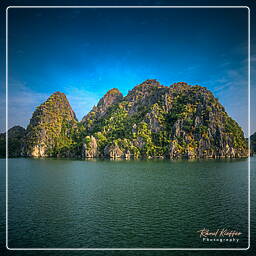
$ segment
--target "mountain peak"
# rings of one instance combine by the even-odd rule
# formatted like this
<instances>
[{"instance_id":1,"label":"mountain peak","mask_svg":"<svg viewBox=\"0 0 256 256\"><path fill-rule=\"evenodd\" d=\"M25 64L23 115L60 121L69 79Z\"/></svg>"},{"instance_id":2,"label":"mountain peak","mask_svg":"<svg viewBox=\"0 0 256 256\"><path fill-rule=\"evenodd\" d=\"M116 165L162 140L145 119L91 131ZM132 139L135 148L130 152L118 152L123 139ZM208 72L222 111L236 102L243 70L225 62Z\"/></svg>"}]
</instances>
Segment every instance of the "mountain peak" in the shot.
<instances>
[{"instance_id":1,"label":"mountain peak","mask_svg":"<svg viewBox=\"0 0 256 256\"><path fill-rule=\"evenodd\" d=\"M123 96L121 92L116 88L112 88L101 98L96 107L93 108L88 114L84 116L81 122L85 124L89 121L89 123L92 117L92 116L96 119L102 118L107 112L110 107L116 104L122 100L123 98Z\"/></svg>"},{"instance_id":2,"label":"mountain peak","mask_svg":"<svg viewBox=\"0 0 256 256\"><path fill-rule=\"evenodd\" d=\"M105 96L108 95L121 95L122 97L122 93L116 88L113 88L109 90L105 95Z\"/></svg>"},{"instance_id":3,"label":"mountain peak","mask_svg":"<svg viewBox=\"0 0 256 256\"><path fill-rule=\"evenodd\" d=\"M190 85L189 85L185 82L179 82L175 83L169 86L172 88L188 87L190 87Z\"/></svg>"},{"instance_id":4,"label":"mountain peak","mask_svg":"<svg viewBox=\"0 0 256 256\"><path fill-rule=\"evenodd\" d=\"M65 95L65 94L59 91L57 91L52 94L53 95Z\"/></svg>"},{"instance_id":5,"label":"mountain peak","mask_svg":"<svg viewBox=\"0 0 256 256\"><path fill-rule=\"evenodd\" d=\"M50 96L46 101L36 108L31 119L26 132L25 141L25 145L21 153L25 156L41 157L48 155L55 155L63 148L68 145L73 141L69 137L70 131L76 127L77 121L74 111L73 111L65 94L58 91Z\"/></svg>"},{"instance_id":6,"label":"mountain peak","mask_svg":"<svg viewBox=\"0 0 256 256\"><path fill-rule=\"evenodd\" d=\"M149 79L145 80L142 84L148 85L152 85L155 86L153 85L157 86L161 84L156 80L158 79Z\"/></svg>"},{"instance_id":7,"label":"mountain peak","mask_svg":"<svg viewBox=\"0 0 256 256\"><path fill-rule=\"evenodd\" d=\"M156 87L158 88L162 87L166 87L162 85L156 80L158 79L148 79L146 80L140 84L134 87L135 90L135 88L146 87L150 87L148 88L152 87Z\"/></svg>"},{"instance_id":8,"label":"mountain peak","mask_svg":"<svg viewBox=\"0 0 256 256\"><path fill-rule=\"evenodd\" d=\"M167 88L167 87L162 85L155 79L147 79L142 83L137 85L131 90L130 90L125 98L127 100L133 102L140 102L141 100L146 101L153 95L159 90L157 89L161 90L163 88Z\"/></svg>"},{"instance_id":9,"label":"mountain peak","mask_svg":"<svg viewBox=\"0 0 256 256\"><path fill-rule=\"evenodd\" d=\"M121 100L123 97L122 93L116 88L113 88L107 92L100 100L97 106L98 107L103 107L104 112L109 106L110 106Z\"/></svg>"},{"instance_id":10,"label":"mountain peak","mask_svg":"<svg viewBox=\"0 0 256 256\"><path fill-rule=\"evenodd\" d=\"M61 91L57 91L53 93L52 93L48 99L61 99L59 98L63 99L67 99L65 93L59 92Z\"/></svg>"},{"instance_id":11,"label":"mountain peak","mask_svg":"<svg viewBox=\"0 0 256 256\"><path fill-rule=\"evenodd\" d=\"M20 136L20 134L24 135L25 133L25 128L22 127L18 125L14 126L8 130L8 137L11 137Z\"/></svg>"}]
</instances>

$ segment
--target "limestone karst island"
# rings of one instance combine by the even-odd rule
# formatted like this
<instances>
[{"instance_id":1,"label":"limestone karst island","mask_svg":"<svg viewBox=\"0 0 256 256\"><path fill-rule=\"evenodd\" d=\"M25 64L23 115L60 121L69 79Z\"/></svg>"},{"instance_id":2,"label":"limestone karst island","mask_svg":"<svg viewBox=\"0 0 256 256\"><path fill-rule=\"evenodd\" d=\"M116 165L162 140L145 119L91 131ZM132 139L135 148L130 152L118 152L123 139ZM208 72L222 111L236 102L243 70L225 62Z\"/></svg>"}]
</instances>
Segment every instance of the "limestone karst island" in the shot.
<instances>
[{"instance_id":1,"label":"limestone karst island","mask_svg":"<svg viewBox=\"0 0 256 256\"><path fill-rule=\"evenodd\" d=\"M127 96L123 96L117 88L109 90L93 109L79 122L65 95L60 92L55 92L42 104L35 110L26 130L17 126L9 130L9 156L38 157L83 158L106 158L117 159L158 158L180 159L213 158L236 158L247 157L248 153L247 143L241 128L227 113L224 108L208 89L197 85L192 86L183 82L175 83L169 87L161 85L157 80L147 80L131 89ZM1 149L3 146L3 133L1 139Z\"/></svg>"}]
</instances>

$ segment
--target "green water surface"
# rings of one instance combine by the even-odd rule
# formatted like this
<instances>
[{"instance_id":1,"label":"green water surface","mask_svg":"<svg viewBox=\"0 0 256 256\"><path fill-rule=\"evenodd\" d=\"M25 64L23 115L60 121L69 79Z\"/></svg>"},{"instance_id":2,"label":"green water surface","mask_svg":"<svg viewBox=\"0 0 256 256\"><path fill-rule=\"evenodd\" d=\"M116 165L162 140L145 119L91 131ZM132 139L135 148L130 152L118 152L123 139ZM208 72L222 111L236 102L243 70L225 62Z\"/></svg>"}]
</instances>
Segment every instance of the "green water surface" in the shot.
<instances>
[{"instance_id":1,"label":"green water surface","mask_svg":"<svg viewBox=\"0 0 256 256\"><path fill-rule=\"evenodd\" d=\"M104 248L207 248L224 247L247 248L248 242L248 160L208 160L194 161L142 160L121 161L99 160L89 161L46 159L20 159L9 159L8 196L8 241L11 248ZM197 231L204 228L214 231L223 228L240 231L239 242L203 242ZM4 169L5 160L0 160L1 165Z\"/></svg>"}]
</instances>

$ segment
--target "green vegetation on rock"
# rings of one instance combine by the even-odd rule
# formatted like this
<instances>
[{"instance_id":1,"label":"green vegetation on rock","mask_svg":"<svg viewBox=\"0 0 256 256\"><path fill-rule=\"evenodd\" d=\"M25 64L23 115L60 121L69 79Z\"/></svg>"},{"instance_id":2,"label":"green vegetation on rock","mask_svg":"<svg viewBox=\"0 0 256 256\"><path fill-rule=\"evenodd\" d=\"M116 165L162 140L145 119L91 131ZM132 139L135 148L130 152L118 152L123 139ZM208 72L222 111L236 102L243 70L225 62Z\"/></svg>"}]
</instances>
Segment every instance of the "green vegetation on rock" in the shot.
<instances>
[{"instance_id":1,"label":"green vegetation on rock","mask_svg":"<svg viewBox=\"0 0 256 256\"><path fill-rule=\"evenodd\" d=\"M130 91L127 96L120 99L106 109L103 115L99 115L96 107L83 119L86 133L95 137L100 146L98 149L98 155L104 157L109 155L109 150L114 151L113 158L139 157L150 158L160 157L161 158L197 158L240 157L247 157L247 145L242 130L236 122L230 118L223 107L213 95L213 94L204 87L198 86L191 86L185 83L177 83L168 87L162 86L155 80L147 80ZM104 101L105 95L101 101Z\"/></svg>"},{"instance_id":2,"label":"green vegetation on rock","mask_svg":"<svg viewBox=\"0 0 256 256\"><path fill-rule=\"evenodd\" d=\"M57 92L49 96L48 100L36 108L26 132L25 141L24 146L22 151L22 155L27 156L41 157L50 156L70 155L74 154L74 151L79 143L79 136L81 128L76 124L78 123L74 113L66 97L63 93Z\"/></svg>"},{"instance_id":3,"label":"green vegetation on rock","mask_svg":"<svg viewBox=\"0 0 256 256\"><path fill-rule=\"evenodd\" d=\"M242 130L236 122L226 113L224 108L208 89L197 85L191 86L183 82L174 84L169 87L161 85L155 80L148 80L136 86L125 97L115 88L108 91L95 107L78 123L74 113L70 106L66 97L63 93L57 92L50 96L48 100L36 109L28 126L22 149L22 155L29 156L46 157L50 156L59 157L69 157L92 158L96 157L119 158L169 158L173 159L182 158L199 158L246 157L248 153L247 144Z\"/></svg>"}]
</instances>

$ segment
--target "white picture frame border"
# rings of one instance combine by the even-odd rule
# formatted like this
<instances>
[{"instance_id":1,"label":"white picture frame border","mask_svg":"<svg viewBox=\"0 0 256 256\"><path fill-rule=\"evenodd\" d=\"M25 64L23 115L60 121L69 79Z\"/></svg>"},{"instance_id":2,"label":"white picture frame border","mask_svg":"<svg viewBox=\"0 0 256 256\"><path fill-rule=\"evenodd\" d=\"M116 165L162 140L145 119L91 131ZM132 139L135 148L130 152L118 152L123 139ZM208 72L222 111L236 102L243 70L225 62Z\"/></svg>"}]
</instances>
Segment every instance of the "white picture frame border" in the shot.
<instances>
[{"instance_id":1,"label":"white picture frame border","mask_svg":"<svg viewBox=\"0 0 256 256\"><path fill-rule=\"evenodd\" d=\"M37 9L42 8L103 8L141 8L139 9L148 8L158 8L156 9L165 8L244 8L248 9L248 147L250 152L250 111L251 106L250 97L250 76L251 72L250 67L250 40L251 42L250 33L250 8L247 6L8 6L6 9L6 61L6 71L5 75L6 79L6 140L6 202L6 246L7 250L16 251L27 251L32 250L39 251L37 250L51 251L49 250L55 251L59 250L60 251L83 251L132 251L173 251L207 251L213 250L217 251L232 250L242 250L244 251L250 249L250 154L249 152L248 159L248 247L244 248L10 248L8 245L8 128L9 130L8 123L8 10L16 8L33 8Z\"/></svg>"}]
</instances>

